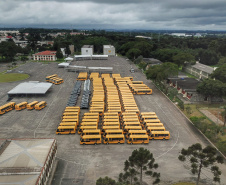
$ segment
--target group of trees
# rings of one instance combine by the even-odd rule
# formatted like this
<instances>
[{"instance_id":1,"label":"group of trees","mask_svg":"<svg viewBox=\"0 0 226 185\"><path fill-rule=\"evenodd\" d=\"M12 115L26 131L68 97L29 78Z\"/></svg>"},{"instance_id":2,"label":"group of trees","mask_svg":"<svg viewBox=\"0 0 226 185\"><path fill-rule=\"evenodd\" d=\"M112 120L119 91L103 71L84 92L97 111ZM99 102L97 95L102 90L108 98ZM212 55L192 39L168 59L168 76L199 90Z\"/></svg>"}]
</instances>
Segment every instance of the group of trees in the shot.
<instances>
[{"instance_id":1,"label":"group of trees","mask_svg":"<svg viewBox=\"0 0 226 185\"><path fill-rule=\"evenodd\" d=\"M105 178L100 178L96 181L96 185L134 185L132 184L143 185L143 176L144 174L151 177L152 181L147 184L158 184L160 181L160 173L156 171L159 165L156 163L152 153L148 150L143 148L138 149L134 150L128 160L125 161L123 171L125 172L119 174L118 182L106 176ZM187 159L191 164L191 171L194 175L197 174L196 185L198 185L200 181L201 173L204 168L210 167L211 171L213 174L213 181L220 182L220 178L221 172L218 166L215 165L218 163L223 163L223 157L218 155L217 151L214 147L210 146L203 148L201 144L197 143L192 145L186 149L182 149L178 158L180 161L185 162Z\"/></svg>"}]
</instances>

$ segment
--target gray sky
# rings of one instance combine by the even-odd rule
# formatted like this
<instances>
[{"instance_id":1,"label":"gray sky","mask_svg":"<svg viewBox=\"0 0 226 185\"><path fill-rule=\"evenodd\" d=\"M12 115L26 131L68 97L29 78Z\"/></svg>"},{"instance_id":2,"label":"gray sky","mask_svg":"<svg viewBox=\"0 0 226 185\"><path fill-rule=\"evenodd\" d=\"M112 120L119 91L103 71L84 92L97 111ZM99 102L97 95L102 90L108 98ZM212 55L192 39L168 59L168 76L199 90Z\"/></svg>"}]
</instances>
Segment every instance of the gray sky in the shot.
<instances>
[{"instance_id":1,"label":"gray sky","mask_svg":"<svg viewBox=\"0 0 226 185\"><path fill-rule=\"evenodd\" d=\"M226 30L226 0L0 0L0 27L10 25L21 25L25 26L38 25L72 25L73 28L118 29L177 29L200 30Z\"/></svg>"}]
</instances>

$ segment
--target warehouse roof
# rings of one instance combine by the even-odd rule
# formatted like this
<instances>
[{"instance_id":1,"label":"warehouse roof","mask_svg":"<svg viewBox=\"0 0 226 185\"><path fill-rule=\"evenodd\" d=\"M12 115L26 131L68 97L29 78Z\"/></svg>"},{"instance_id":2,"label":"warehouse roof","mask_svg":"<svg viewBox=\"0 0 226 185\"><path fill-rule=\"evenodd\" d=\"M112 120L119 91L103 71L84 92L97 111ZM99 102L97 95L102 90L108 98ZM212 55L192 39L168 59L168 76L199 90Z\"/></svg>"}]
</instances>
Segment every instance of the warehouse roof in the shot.
<instances>
[{"instance_id":1,"label":"warehouse roof","mask_svg":"<svg viewBox=\"0 0 226 185\"><path fill-rule=\"evenodd\" d=\"M111 45L104 45L104 48L110 48L108 49L113 48L115 47Z\"/></svg>"},{"instance_id":2,"label":"warehouse roof","mask_svg":"<svg viewBox=\"0 0 226 185\"><path fill-rule=\"evenodd\" d=\"M197 85L201 82L196 79L192 78L169 78L169 79L172 83L177 84L177 86L183 89L184 90L193 90L197 91L196 90Z\"/></svg>"},{"instance_id":3,"label":"warehouse roof","mask_svg":"<svg viewBox=\"0 0 226 185\"><path fill-rule=\"evenodd\" d=\"M0 184L21 184L32 185L36 184L40 174L42 171L54 143L56 142L55 139L15 139L11 140L5 140L0 147Z\"/></svg>"},{"instance_id":4,"label":"warehouse roof","mask_svg":"<svg viewBox=\"0 0 226 185\"><path fill-rule=\"evenodd\" d=\"M83 48L93 48L93 45L83 45L82 49Z\"/></svg>"},{"instance_id":5,"label":"warehouse roof","mask_svg":"<svg viewBox=\"0 0 226 185\"><path fill-rule=\"evenodd\" d=\"M197 69L198 69L207 73L210 74L214 71L214 68L200 63L195 63L197 64L190 66Z\"/></svg>"},{"instance_id":6,"label":"warehouse roof","mask_svg":"<svg viewBox=\"0 0 226 185\"><path fill-rule=\"evenodd\" d=\"M52 85L51 83L43 82L33 81L29 81L31 82L25 82L21 83L7 93L10 95L17 94L45 94L49 89Z\"/></svg>"}]
</instances>

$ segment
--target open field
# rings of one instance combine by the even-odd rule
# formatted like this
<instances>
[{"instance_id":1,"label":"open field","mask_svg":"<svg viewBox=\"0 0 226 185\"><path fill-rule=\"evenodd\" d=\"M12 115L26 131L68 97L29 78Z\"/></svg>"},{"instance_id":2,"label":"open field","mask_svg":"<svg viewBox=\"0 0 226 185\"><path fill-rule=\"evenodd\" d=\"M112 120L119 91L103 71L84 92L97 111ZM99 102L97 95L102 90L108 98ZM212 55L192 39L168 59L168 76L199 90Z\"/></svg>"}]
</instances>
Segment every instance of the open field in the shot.
<instances>
[{"instance_id":1,"label":"open field","mask_svg":"<svg viewBox=\"0 0 226 185\"><path fill-rule=\"evenodd\" d=\"M19 111L14 110L0 117L0 138L55 138L58 143L58 151L57 156L58 162L58 166L55 173L52 184L57 185L66 185L70 184L83 185L94 185L98 178L108 176L117 180L119 174L123 169L124 162L131 154L133 150L142 147L149 149L153 154L159 166L158 171L161 172L161 185L172 184L181 181L195 182L195 178L188 170L189 168L188 163L183 163L178 160L178 155L182 148L186 148L191 145L198 142L204 145L209 144L200 134L196 129L172 103L148 80L147 81L145 75L138 70L134 73L129 72L131 65L136 69L138 68L124 59L119 57L111 57L106 61L100 61L96 60L88 61L77 61L71 63L77 65L99 67L114 67L114 73L120 73L122 77L127 76L133 76L135 80L144 81L144 83L153 89L153 95L135 95L135 99L139 107L140 111L154 111L172 135L170 141L152 141L147 145L126 145L128 144L114 145L80 146L79 142L80 138L79 134L73 135L55 135L55 131L61 119L61 116L76 81L77 73L72 72L68 72L62 68L57 68L57 63L53 63L45 64L37 62L30 62L14 70L14 72L21 70L30 75L30 78L24 81L44 81L47 75L55 74L64 79L64 83L60 85L53 85L51 91L44 96L28 97L17 97L12 100L18 103L24 101L30 102L36 100L38 101L45 100L48 104L46 108L40 111L29 111L25 110ZM7 96L7 92L21 82L12 82L10 83L2 83L0 86L0 105L6 104ZM212 176L209 170L206 170L201 173L202 184L212 184ZM226 184L226 165L219 165L222 170L221 181L221 185ZM80 117L85 112L89 111L82 108ZM144 178L147 184L151 184L150 179ZM79 107L81 100L81 94L77 105Z\"/></svg>"},{"instance_id":2,"label":"open field","mask_svg":"<svg viewBox=\"0 0 226 185\"><path fill-rule=\"evenodd\" d=\"M24 80L30 77L29 76L28 74L13 73L10 73L2 74L0 72L0 83L7 82L12 82L17 81Z\"/></svg>"}]
</instances>

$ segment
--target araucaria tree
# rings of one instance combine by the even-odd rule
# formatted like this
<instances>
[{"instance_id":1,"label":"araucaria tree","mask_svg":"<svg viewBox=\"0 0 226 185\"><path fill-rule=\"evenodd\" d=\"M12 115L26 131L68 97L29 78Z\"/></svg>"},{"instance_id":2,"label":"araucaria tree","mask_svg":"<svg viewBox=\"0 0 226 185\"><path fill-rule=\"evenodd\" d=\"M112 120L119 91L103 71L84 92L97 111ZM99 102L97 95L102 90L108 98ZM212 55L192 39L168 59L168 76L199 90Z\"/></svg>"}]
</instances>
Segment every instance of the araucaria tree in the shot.
<instances>
[{"instance_id":1,"label":"araucaria tree","mask_svg":"<svg viewBox=\"0 0 226 185\"><path fill-rule=\"evenodd\" d=\"M119 181L124 183L131 184L135 181L137 181L137 180L136 176L139 175L140 176L139 181L140 179L140 184L142 185L142 181L143 177L144 174L154 178L153 184L159 183L160 181L160 173L154 172L153 170L158 168L158 164L156 162L155 164L155 159L153 158L153 154L148 150L143 148L139 148L139 150L134 150L128 160L125 161L124 166L125 164L124 169L125 173L123 174L122 172L119 176Z\"/></svg>"},{"instance_id":2,"label":"araucaria tree","mask_svg":"<svg viewBox=\"0 0 226 185\"><path fill-rule=\"evenodd\" d=\"M219 163L223 163L223 157L217 155L216 150L216 149L211 146L208 146L203 149L201 145L202 144L196 143L186 149L183 148L181 151L181 155L179 155L178 159L184 162L186 159L190 161L191 165L191 172L194 174L198 174L196 185L198 185L200 180L200 175L203 168L211 167L211 170L214 176L213 179L216 182L220 182L220 178L221 172L219 169L219 167L214 164Z\"/></svg>"}]
</instances>

